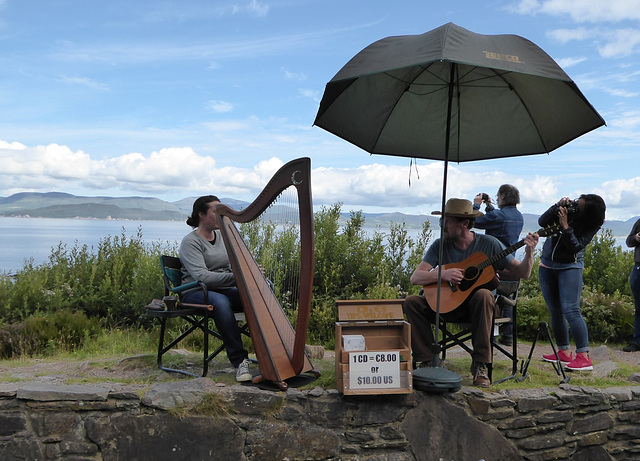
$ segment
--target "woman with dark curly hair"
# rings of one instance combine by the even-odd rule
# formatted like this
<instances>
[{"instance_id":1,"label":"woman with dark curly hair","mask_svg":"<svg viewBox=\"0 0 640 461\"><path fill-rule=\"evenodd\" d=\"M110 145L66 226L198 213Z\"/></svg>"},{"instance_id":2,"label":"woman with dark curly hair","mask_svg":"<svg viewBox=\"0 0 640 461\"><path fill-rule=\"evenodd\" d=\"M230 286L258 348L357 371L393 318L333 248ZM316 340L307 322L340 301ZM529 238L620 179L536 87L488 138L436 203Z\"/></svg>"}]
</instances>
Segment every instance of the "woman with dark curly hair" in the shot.
<instances>
[{"instance_id":1,"label":"woman with dark curly hair","mask_svg":"<svg viewBox=\"0 0 640 461\"><path fill-rule=\"evenodd\" d=\"M564 197L540 216L538 223L542 227L558 223L560 231L555 235L546 239L543 247L539 269L539 279L542 293L550 314L552 328L558 347L558 354L543 355L543 360L553 362L560 360L567 369L577 371L592 370L593 366L589 354L589 346L587 326L580 310L580 303L582 288L582 277L585 249L604 223L606 207L604 200L596 194L584 194L572 202L568 197ZM569 329L576 345L576 353L575 358L569 350Z\"/></svg>"}]
</instances>

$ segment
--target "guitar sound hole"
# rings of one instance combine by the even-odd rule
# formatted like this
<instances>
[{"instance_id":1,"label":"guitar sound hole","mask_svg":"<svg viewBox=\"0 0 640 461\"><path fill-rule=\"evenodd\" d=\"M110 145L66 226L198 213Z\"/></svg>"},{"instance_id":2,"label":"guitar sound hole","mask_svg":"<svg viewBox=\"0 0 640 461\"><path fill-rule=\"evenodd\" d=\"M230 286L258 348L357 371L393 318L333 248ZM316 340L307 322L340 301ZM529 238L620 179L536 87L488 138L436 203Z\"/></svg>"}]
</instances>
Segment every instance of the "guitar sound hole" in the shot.
<instances>
[{"instance_id":1,"label":"guitar sound hole","mask_svg":"<svg viewBox=\"0 0 640 461\"><path fill-rule=\"evenodd\" d=\"M471 266L473 267L468 267L465 271L464 278L468 280L474 280L478 275L478 268L475 266Z\"/></svg>"}]
</instances>

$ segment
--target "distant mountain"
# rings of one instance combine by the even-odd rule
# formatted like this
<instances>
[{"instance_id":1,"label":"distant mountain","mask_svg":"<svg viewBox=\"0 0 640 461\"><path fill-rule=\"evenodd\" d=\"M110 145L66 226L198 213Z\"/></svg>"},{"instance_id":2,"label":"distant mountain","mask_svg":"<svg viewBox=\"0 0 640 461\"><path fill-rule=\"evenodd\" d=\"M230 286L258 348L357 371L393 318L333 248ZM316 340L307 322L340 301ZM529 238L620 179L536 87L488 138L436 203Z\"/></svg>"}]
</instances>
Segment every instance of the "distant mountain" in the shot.
<instances>
[{"instance_id":1,"label":"distant mountain","mask_svg":"<svg viewBox=\"0 0 640 461\"><path fill-rule=\"evenodd\" d=\"M0 198L0 216L21 216L59 218L129 219L156 220L182 220L186 216L179 208L172 204L156 198L146 197L88 197L56 192L50 193L18 193L6 198Z\"/></svg>"},{"instance_id":2,"label":"distant mountain","mask_svg":"<svg viewBox=\"0 0 640 461\"><path fill-rule=\"evenodd\" d=\"M199 197L188 197L183 199L176 202L172 202L179 210L185 213L185 217L190 215L192 211L194 202ZM250 203L230 198L220 198L221 202L222 203L231 207L237 210L240 210L246 207Z\"/></svg>"},{"instance_id":3,"label":"distant mountain","mask_svg":"<svg viewBox=\"0 0 640 461\"><path fill-rule=\"evenodd\" d=\"M108 197L100 196L96 197L78 196L62 192L39 193L24 192L0 198L0 216L13 217L27 217L104 219L157 220L185 220L192 210L193 203L197 197L186 198L174 203L151 197ZM247 203L239 200L222 198L222 202L238 209L245 207Z\"/></svg>"},{"instance_id":4,"label":"distant mountain","mask_svg":"<svg viewBox=\"0 0 640 461\"><path fill-rule=\"evenodd\" d=\"M197 197L188 197L172 203L151 197L96 197L78 196L60 192L40 193L24 192L5 197L0 197L0 216L13 217L27 216L34 217L61 218L153 220L185 220L191 213L193 204ZM420 229L425 220L430 220L431 229L438 229L438 217L430 215L412 215L393 212L391 213L362 213L367 227L380 227L382 231L388 230L391 223L404 223L408 229ZM626 221L606 221L603 227L611 230L615 237L622 237L627 235L638 217L633 217ZM524 213L524 232L535 232L539 227L537 223L538 215ZM222 202L238 210L243 209L249 203L230 198L221 198ZM341 213L341 223L349 221L350 213Z\"/></svg>"}]
</instances>

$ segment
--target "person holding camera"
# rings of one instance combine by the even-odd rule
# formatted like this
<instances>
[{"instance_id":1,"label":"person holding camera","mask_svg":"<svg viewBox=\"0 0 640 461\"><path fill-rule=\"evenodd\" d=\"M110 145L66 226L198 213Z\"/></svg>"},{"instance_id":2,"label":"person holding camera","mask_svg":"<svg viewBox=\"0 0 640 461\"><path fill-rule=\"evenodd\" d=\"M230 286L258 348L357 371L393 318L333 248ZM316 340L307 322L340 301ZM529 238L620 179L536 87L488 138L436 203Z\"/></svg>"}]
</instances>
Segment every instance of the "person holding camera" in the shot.
<instances>
[{"instance_id":1,"label":"person holding camera","mask_svg":"<svg viewBox=\"0 0 640 461\"><path fill-rule=\"evenodd\" d=\"M604 200L596 194L583 194L576 201L564 197L540 216L538 222L541 227L557 224L559 228L558 233L546 239L543 246L539 269L539 281L543 297L550 313L551 325L558 347L558 354L543 355L543 360L550 362L560 361L568 370L581 371L593 370L593 366L589 354L589 346L587 326L580 310L580 303L582 288L582 277L585 249L604 223L606 207ZM569 350L569 327L576 345L576 353L575 358Z\"/></svg>"},{"instance_id":2,"label":"person holding camera","mask_svg":"<svg viewBox=\"0 0 640 461\"><path fill-rule=\"evenodd\" d=\"M640 218L635 223L629 235L626 240L626 245L630 248L634 248L634 265L630 274L629 281L634 300L635 307L633 337L631 343L624 347L622 351L629 352L633 352L640 351Z\"/></svg>"},{"instance_id":3,"label":"person holding camera","mask_svg":"<svg viewBox=\"0 0 640 461\"><path fill-rule=\"evenodd\" d=\"M507 247L517 243L523 228L524 222L522 214L516 207L520 202L519 190L515 186L508 184L504 184L499 187L496 198L497 200L497 209L493 206L490 196L485 193L478 193L474 199L473 204L474 210L479 210L483 202L485 205L485 215L477 219L474 226L476 228L485 230L485 234L494 236L499 240Z\"/></svg>"},{"instance_id":4,"label":"person holding camera","mask_svg":"<svg viewBox=\"0 0 640 461\"><path fill-rule=\"evenodd\" d=\"M484 193L477 194L473 202L473 210L479 210L482 203L485 203L485 215L476 219L474 227L485 230L485 234L497 237L507 248L518 242L524 223L523 215L516 207L520 202L519 190L515 186L508 184L504 184L499 187L497 194L497 208L494 207L488 194ZM501 334L498 341L505 346L511 346L513 342L513 322L504 325L501 329ZM509 303L499 303L503 316L513 319L513 305Z\"/></svg>"}]
</instances>

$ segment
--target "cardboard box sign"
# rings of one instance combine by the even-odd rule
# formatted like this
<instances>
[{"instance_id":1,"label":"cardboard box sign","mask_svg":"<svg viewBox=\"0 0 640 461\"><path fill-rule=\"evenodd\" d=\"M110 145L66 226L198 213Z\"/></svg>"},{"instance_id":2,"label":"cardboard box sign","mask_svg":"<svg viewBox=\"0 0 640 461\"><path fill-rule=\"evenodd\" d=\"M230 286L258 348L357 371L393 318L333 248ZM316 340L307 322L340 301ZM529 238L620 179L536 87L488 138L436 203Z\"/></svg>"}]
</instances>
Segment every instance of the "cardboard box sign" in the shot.
<instances>
[{"instance_id":1,"label":"cardboard box sign","mask_svg":"<svg viewBox=\"0 0 640 461\"><path fill-rule=\"evenodd\" d=\"M336 301L338 308L339 321L369 321L392 320L403 320L402 304L403 300L399 299L397 300L368 300L340 300Z\"/></svg>"}]
</instances>

